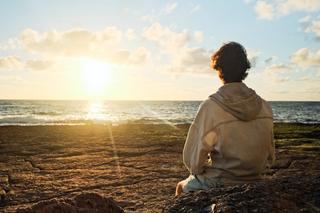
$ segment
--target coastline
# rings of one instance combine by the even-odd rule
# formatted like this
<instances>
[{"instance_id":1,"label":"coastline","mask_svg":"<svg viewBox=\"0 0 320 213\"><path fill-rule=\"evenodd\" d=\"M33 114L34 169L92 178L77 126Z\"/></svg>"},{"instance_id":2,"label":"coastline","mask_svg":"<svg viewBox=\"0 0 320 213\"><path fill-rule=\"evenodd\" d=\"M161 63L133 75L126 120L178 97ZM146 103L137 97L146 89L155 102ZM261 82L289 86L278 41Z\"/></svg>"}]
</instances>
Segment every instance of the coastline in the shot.
<instances>
[{"instance_id":1,"label":"coastline","mask_svg":"<svg viewBox=\"0 0 320 213\"><path fill-rule=\"evenodd\" d=\"M0 186L4 193L0 207L0 211L13 212L18 208L26 207L38 202L54 198L71 197L82 192L95 192L111 197L121 204L126 211L148 212L149 211L160 212L169 200L173 198L176 183L189 175L182 162L182 151L189 124L171 126L164 124L125 124L113 126L111 125L89 124L83 125L15 126L0 126ZM275 136L277 152L278 166L292 155L319 156L320 144L320 124L280 123L275 123Z\"/></svg>"}]
</instances>

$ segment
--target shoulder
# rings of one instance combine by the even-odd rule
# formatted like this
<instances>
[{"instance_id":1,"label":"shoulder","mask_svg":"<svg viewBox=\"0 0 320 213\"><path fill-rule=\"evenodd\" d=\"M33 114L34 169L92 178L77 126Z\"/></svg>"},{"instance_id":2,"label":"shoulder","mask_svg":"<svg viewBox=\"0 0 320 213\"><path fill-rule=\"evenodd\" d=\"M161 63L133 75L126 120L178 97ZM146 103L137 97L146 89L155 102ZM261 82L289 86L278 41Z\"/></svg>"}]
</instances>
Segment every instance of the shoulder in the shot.
<instances>
[{"instance_id":1,"label":"shoulder","mask_svg":"<svg viewBox=\"0 0 320 213\"><path fill-rule=\"evenodd\" d=\"M206 99L200 103L197 113L193 121L192 126L197 127L197 129L201 131L202 132L207 132L208 129L212 128L212 127L214 123L214 118L216 114L216 105L214 101L209 99Z\"/></svg>"},{"instance_id":2,"label":"shoulder","mask_svg":"<svg viewBox=\"0 0 320 213\"><path fill-rule=\"evenodd\" d=\"M262 110L267 114L272 117L273 117L273 113L272 108L270 102L267 101L261 98L262 102Z\"/></svg>"},{"instance_id":3,"label":"shoulder","mask_svg":"<svg viewBox=\"0 0 320 213\"><path fill-rule=\"evenodd\" d=\"M200 120L209 120L217 114L217 109L219 108L216 103L216 102L209 98L207 98L207 99L201 102L198 109L197 114L195 121Z\"/></svg>"},{"instance_id":4,"label":"shoulder","mask_svg":"<svg viewBox=\"0 0 320 213\"><path fill-rule=\"evenodd\" d=\"M200 106L199 104L199 108L198 111L212 111L212 109L216 107L217 103L216 105L216 102L209 98L208 98L201 102Z\"/></svg>"}]
</instances>

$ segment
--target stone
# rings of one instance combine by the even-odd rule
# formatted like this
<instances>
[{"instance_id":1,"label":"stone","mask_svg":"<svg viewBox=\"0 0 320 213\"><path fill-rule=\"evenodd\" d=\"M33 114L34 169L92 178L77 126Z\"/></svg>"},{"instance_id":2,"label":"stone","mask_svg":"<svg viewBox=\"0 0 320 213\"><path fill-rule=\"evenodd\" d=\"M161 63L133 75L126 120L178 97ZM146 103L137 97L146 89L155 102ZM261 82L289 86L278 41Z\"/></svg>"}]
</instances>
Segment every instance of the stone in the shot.
<instances>
[{"instance_id":1,"label":"stone","mask_svg":"<svg viewBox=\"0 0 320 213\"><path fill-rule=\"evenodd\" d=\"M4 205L6 201L6 191L0 187L0 206L4 206Z\"/></svg>"},{"instance_id":2,"label":"stone","mask_svg":"<svg viewBox=\"0 0 320 213\"><path fill-rule=\"evenodd\" d=\"M215 210L213 212L225 213L228 212L307 212L319 212L320 208L320 173L308 177L304 176L284 177L267 180L255 183L243 184L233 186L218 188L214 188L207 190L201 190L197 192L187 193L180 196L171 201L164 209L163 212L169 213L190 212L210 212L210 207Z\"/></svg>"},{"instance_id":3,"label":"stone","mask_svg":"<svg viewBox=\"0 0 320 213\"><path fill-rule=\"evenodd\" d=\"M53 199L37 203L30 207L17 209L17 213L56 213L60 212L69 213L80 213L78 212L85 213L93 212L102 213L124 213L123 209L110 197L105 197L99 194L95 193L85 192L87 193L82 193L77 195L71 199Z\"/></svg>"}]
</instances>

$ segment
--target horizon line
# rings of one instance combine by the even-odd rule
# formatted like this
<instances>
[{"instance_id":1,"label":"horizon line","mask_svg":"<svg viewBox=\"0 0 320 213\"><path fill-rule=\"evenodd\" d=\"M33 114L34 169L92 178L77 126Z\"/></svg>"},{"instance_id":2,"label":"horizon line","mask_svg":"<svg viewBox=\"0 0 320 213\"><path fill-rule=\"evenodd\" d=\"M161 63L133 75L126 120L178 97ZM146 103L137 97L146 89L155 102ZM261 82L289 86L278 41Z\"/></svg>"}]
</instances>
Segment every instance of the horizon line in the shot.
<instances>
[{"instance_id":1,"label":"horizon line","mask_svg":"<svg viewBox=\"0 0 320 213\"><path fill-rule=\"evenodd\" d=\"M200 102L205 100L206 99L199 100L201 99L188 99L190 100L182 99L26 99L20 98L14 99L4 99L0 98L0 101L93 101L91 102L98 101L141 101L166 101L168 102L173 101L171 102L178 101L189 101ZM268 102L320 102L320 100L265 100Z\"/></svg>"}]
</instances>

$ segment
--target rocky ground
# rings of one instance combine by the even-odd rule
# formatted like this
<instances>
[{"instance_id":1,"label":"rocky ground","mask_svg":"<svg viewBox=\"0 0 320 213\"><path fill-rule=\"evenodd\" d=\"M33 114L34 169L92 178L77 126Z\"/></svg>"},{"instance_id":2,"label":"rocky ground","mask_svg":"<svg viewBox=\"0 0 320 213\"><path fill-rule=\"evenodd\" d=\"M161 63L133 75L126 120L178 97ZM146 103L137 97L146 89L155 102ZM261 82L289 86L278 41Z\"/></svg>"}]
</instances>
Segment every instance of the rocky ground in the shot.
<instances>
[{"instance_id":1,"label":"rocky ground","mask_svg":"<svg viewBox=\"0 0 320 213\"><path fill-rule=\"evenodd\" d=\"M268 175L272 178L271 182L254 186L238 186L233 189L219 189L220 191L199 192L195 195L187 195L174 199L175 184L180 180L189 176L182 163L181 152L189 125L181 125L176 127L165 125L147 125L129 124L117 126L106 125L64 126L0 127L0 212L30 211L30 207L37 208L45 208L46 204L54 205L63 203L74 209L96 206L103 208L114 204L112 199L127 212L160 212L164 209L170 212L185 205L185 213L191 209L186 207L193 197L198 205L198 210L217 204L215 208L225 213L229 203L238 203L239 199L244 198L243 202L254 202L245 196L237 196L231 194L242 194L261 197L267 194L259 193L264 190L268 192L275 187L266 202L272 202L281 198L283 193L299 197L312 209L318 210L319 206L319 175L320 125L277 124L275 130L275 136L277 144L277 162ZM288 187L281 191L276 187L281 185ZM84 202L90 203L86 207L81 206ZM294 197L289 197L283 200L294 200ZM264 202L258 200L254 200L256 204ZM204 200L202 196L209 197Z\"/></svg>"},{"instance_id":2,"label":"rocky ground","mask_svg":"<svg viewBox=\"0 0 320 213\"><path fill-rule=\"evenodd\" d=\"M312 154L308 155L296 151L280 150L277 155L279 159L273 168L269 173L269 178L258 183L245 184L207 190L185 194L177 198L173 199L170 203L166 205L164 212L172 213L187 212L197 213L198 212L222 212L226 213L239 212L300 212L308 213L313 212L320 212L320 159L319 154Z\"/></svg>"},{"instance_id":3,"label":"rocky ground","mask_svg":"<svg viewBox=\"0 0 320 213\"><path fill-rule=\"evenodd\" d=\"M238 185L231 187L212 189L205 191L201 191L184 195L167 205L164 212L170 212L174 213L185 212L190 212L194 213L201 212L219 212L223 213L244 212L273 212L277 213L290 212L304 212L302 213L320 212L320 174L306 177L300 176L276 178L269 181L257 183Z\"/></svg>"}]
</instances>

